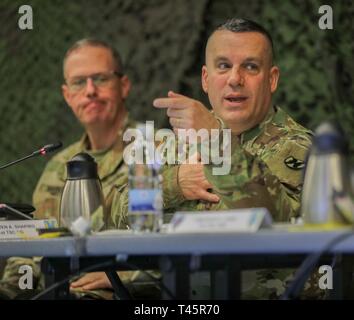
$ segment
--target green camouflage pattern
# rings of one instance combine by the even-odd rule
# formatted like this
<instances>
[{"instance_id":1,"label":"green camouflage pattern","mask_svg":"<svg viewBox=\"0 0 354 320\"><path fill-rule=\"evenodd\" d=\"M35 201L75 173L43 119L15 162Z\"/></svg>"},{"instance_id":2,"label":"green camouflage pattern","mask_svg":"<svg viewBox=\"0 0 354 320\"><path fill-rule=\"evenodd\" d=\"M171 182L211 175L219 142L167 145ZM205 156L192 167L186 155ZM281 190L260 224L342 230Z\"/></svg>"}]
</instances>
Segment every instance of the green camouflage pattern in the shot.
<instances>
[{"instance_id":1,"label":"green camouflage pattern","mask_svg":"<svg viewBox=\"0 0 354 320\"><path fill-rule=\"evenodd\" d=\"M242 271L242 299L247 300L260 300L258 299L276 300L280 299L283 295L293 279L295 273L293 269L287 268L282 269L263 269L247 271ZM319 281L321 274L313 272L304 286L297 299L304 300L318 300L327 298L329 295L329 290L321 289L319 286Z\"/></svg>"},{"instance_id":2,"label":"green camouflage pattern","mask_svg":"<svg viewBox=\"0 0 354 320\"><path fill-rule=\"evenodd\" d=\"M204 201L195 200L191 201L184 198L177 181L178 170L179 166L166 166L163 170L163 176L164 208L165 212L184 211L226 210L230 209L252 207L266 207L271 214L274 221L279 222L289 222L291 217L299 216L300 198L302 183L303 167L306 155L311 143L312 132L297 123L279 107L273 107L269 112L264 121L256 127L238 136L232 135L231 140L231 171L226 175L213 175L214 164L204 165L205 176L213 186L212 192L218 195L222 201L214 204ZM126 215L128 206L127 191L123 186L115 192L112 208L112 219L117 222L116 214L120 219ZM290 165L284 162L290 158ZM211 152L220 152L220 150L211 150Z\"/></svg>"},{"instance_id":3,"label":"green camouflage pattern","mask_svg":"<svg viewBox=\"0 0 354 320\"><path fill-rule=\"evenodd\" d=\"M0 281L0 299L14 299L18 296L26 293L30 296L35 293L37 288L44 288L44 279L41 275L40 262L41 259L38 257L30 258L18 257L12 257L7 259L2 279ZM23 274L19 273L19 268L23 265L27 265L31 267L33 271L33 288L31 291L30 289L22 290L19 288L19 284L20 278Z\"/></svg>"},{"instance_id":4,"label":"green camouflage pattern","mask_svg":"<svg viewBox=\"0 0 354 320\"><path fill-rule=\"evenodd\" d=\"M300 196L302 185L303 168L307 152L311 144L312 133L297 123L279 107L273 107L269 112L265 120L258 126L238 136L232 135L231 144L231 171L228 175L220 176L212 174L212 165L205 165L205 175L213 186L213 192L221 198L220 203L214 206L199 206L199 210L215 210L221 208L230 209L252 207L263 207L267 208L276 222L290 222L290 218L298 215L300 207ZM290 163L286 164L287 159Z\"/></svg>"},{"instance_id":5,"label":"green camouflage pattern","mask_svg":"<svg viewBox=\"0 0 354 320\"><path fill-rule=\"evenodd\" d=\"M33 204L36 209L35 216L39 219L55 218L60 222L59 216L60 204L60 199L63 188L65 184L66 174L66 164L72 157L81 152L86 152L94 158L97 164L98 172L102 185L102 189L105 200L105 206L108 213L111 211L111 206L115 187L126 184L127 180L127 167L124 163L123 156L123 150L126 144L122 139L123 134L126 129L135 127L136 123L127 118L123 127L117 134L117 140L108 150L94 151L88 150L89 146L88 137L86 133L81 139L53 157L48 163L43 173L38 182L33 195ZM106 228L110 229L112 226L110 215L104 220L108 221Z\"/></svg>"},{"instance_id":6,"label":"green camouflage pattern","mask_svg":"<svg viewBox=\"0 0 354 320\"><path fill-rule=\"evenodd\" d=\"M177 178L179 166L165 166L162 171L163 183L162 187L163 193L163 205L165 213L164 214L164 222L168 223L172 217L171 208L176 208L185 201L182 191L178 183L178 179ZM115 227L119 229L123 225L128 225L128 221L127 219L129 199L128 194L128 187L127 183L120 186L116 186L112 203L111 218L112 222Z\"/></svg>"},{"instance_id":7,"label":"green camouflage pattern","mask_svg":"<svg viewBox=\"0 0 354 320\"><path fill-rule=\"evenodd\" d=\"M213 164L205 165L205 175L213 186L213 192L219 196L221 200L218 204L212 204L205 201L189 201L184 199L177 182L178 166L165 167L163 171L164 187L164 212L189 211L222 210L252 207L264 207L268 209L274 222L290 222L291 218L299 215L300 203L300 196L302 185L303 166L308 150L311 145L312 132L297 123L279 107L273 107L269 112L264 121L254 128L238 136L232 135L231 140L231 172L226 175L212 175ZM293 277L295 271L291 269L278 269L264 270L258 270L244 271L242 275L242 299L279 299L284 292L286 287ZM120 219L126 216L128 209L128 191L124 186L116 190L112 207L112 221L119 227ZM307 283L300 297L310 299L322 299L327 292L318 288L318 276L314 273ZM165 222L169 221L172 215L171 213L165 213ZM221 150L211 150L217 153Z\"/></svg>"},{"instance_id":8,"label":"green camouflage pattern","mask_svg":"<svg viewBox=\"0 0 354 320\"><path fill-rule=\"evenodd\" d=\"M34 216L38 219L44 219L55 218L59 223L60 203L61 194L65 184L66 174L66 164L72 157L81 152L85 152L91 155L97 163L99 176L102 184L102 189L105 200L106 216L103 220L107 222L106 229L110 229L115 227L112 222L110 212L115 189L127 184L127 167L123 160L123 150L126 144L122 139L124 131L128 128L134 128L137 124L128 118L126 118L123 128L117 134L117 139L113 146L108 149L94 152L89 150L89 142L87 134L84 134L82 138L77 142L71 145L53 157L46 166L38 182L33 195L33 204L36 209ZM40 290L44 288L44 278L41 274L40 269L40 265L41 257L28 258L20 257L12 257L7 260L2 279L0 281L0 297L14 299L18 294L23 294L23 290L20 290L18 285L21 275L18 271L21 265L28 265L32 267L34 280L33 281L33 290ZM89 292L94 296L106 297L113 294L102 290L97 290L97 292ZM123 222L117 226L120 228L127 228ZM80 292L76 295L80 297L87 294Z\"/></svg>"},{"instance_id":9,"label":"green camouflage pattern","mask_svg":"<svg viewBox=\"0 0 354 320\"><path fill-rule=\"evenodd\" d=\"M299 216L300 199L303 177L303 166L311 141L312 133L297 123L279 107L273 107L269 112L264 121L256 127L238 136L232 135L231 140L231 172L227 175L212 175L213 166L207 164L204 168L206 177L213 186L213 193L217 194L221 200L218 204L210 204L205 202L189 201L180 206L178 210L218 210L254 207L264 207L268 209L274 222L289 222L292 217ZM242 299L279 299L294 276L295 269L261 269L242 272ZM300 298L307 299L323 299L326 295L326 290L321 290L318 285L318 275L313 273L301 294Z\"/></svg>"}]
</instances>

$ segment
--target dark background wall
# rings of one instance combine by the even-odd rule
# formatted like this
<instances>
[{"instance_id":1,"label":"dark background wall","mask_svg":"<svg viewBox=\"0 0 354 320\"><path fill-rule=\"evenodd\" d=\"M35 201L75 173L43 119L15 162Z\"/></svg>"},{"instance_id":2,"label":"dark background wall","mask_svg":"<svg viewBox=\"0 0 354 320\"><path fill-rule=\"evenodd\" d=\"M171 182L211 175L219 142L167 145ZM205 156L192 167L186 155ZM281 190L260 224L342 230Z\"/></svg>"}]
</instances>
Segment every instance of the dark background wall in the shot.
<instances>
[{"instance_id":1,"label":"dark background wall","mask_svg":"<svg viewBox=\"0 0 354 320\"><path fill-rule=\"evenodd\" d=\"M275 0L271 1L203 0L78 0L74 1L46 0L0 0L0 163L4 163L26 154L45 144L61 139L67 146L81 135L82 130L62 98L60 88L62 81L62 58L66 49L75 41L83 37L94 36L110 42L120 49L127 67L127 72L134 84L128 103L131 114L139 120L155 120L158 127L168 125L164 112L152 109L152 100L156 97L165 96L168 90L172 89L208 103L200 85L200 70L203 62L206 37L215 26L233 16L254 19L268 28L274 38L277 64L281 67L281 81L274 100L302 123L312 129L325 119L336 119L341 123L351 143L351 155L353 160L354 142L354 110L353 71L354 6L351 1L293 1ZM0 181L0 202L31 202L31 194L47 159L33 159L1 172ZM34 30L21 31L18 26L18 9L24 3L33 7ZM318 28L319 7L325 4L332 5L334 17L334 30L322 30Z\"/></svg>"}]
</instances>

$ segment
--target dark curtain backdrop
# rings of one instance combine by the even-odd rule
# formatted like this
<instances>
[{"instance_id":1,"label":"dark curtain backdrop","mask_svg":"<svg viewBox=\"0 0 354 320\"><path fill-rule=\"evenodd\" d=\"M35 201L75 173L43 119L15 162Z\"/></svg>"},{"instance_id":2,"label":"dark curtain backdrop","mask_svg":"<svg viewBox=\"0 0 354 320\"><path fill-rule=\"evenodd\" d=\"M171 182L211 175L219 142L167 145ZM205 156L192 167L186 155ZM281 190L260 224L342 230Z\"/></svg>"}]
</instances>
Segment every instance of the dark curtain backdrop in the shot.
<instances>
[{"instance_id":1,"label":"dark curtain backdrop","mask_svg":"<svg viewBox=\"0 0 354 320\"><path fill-rule=\"evenodd\" d=\"M120 50L126 65L126 70L134 85L128 103L130 114L139 120L155 120L158 127L169 125L164 112L152 109L152 100L156 97L165 96L168 90L172 89L208 103L200 85L200 72L204 57L204 47L208 34L216 25L233 16L255 19L269 29L274 39L277 63L281 69L281 78L275 101L302 123L312 129L326 119L336 119L341 123L351 143L351 156L353 160L354 142L354 93L353 89L354 17L354 6L351 1L340 1L296 0L292 1L276 0L271 1L203 0L75 0L32 0L26 1L0 0L0 120L0 164L5 163L28 153L45 144L61 140L67 145L76 140L82 133L82 129L78 124L61 96L62 70L62 58L67 48L75 41L83 37L94 36L110 42ZM47 159L33 159L0 172L0 202L31 202L31 194ZM34 13L34 30L23 31L18 28L18 8L23 4L31 5ZM324 4L332 5L334 15L334 30L320 30L318 26L318 8Z\"/></svg>"}]
</instances>

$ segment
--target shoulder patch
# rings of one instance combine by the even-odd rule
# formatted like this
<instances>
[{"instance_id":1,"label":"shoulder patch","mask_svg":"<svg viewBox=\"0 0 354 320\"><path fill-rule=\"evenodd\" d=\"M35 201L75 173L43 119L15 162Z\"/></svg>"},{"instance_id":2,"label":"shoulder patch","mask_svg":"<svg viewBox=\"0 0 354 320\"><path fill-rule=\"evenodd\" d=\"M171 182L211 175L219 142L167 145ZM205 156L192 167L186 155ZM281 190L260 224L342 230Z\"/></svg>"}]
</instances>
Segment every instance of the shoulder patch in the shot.
<instances>
[{"instance_id":1,"label":"shoulder patch","mask_svg":"<svg viewBox=\"0 0 354 320\"><path fill-rule=\"evenodd\" d=\"M284 160L284 164L290 169L295 170L301 170L305 167L305 163L301 160L297 159L292 156L290 156Z\"/></svg>"}]
</instances>

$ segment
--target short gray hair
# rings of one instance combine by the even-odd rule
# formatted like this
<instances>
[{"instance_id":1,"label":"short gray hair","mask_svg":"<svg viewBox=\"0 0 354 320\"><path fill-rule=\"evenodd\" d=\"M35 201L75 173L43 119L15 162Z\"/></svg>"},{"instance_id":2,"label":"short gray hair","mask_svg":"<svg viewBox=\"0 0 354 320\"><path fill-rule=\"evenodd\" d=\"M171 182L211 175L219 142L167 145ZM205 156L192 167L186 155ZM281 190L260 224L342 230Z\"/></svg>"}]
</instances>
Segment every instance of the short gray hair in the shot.
<instances>
[{"instance_id":1,"label":"short gray hair","mask_svg":"<svg viewBox=\"0 0 354 320\"><path fill-rule=\"evenodd\" d=\"M80 48L88 46L95 47L100 47L108 49L111 53L114 60L114 62L116 66L116 71L122 74L124 74L124 70L122 60L120 55L118 51L112 46L105 42L104 41L93 38L85 38L75 42L66 52L63 61L63 69L64 67L67 59L70 55L71 53Z\"/></svg>"}]
</instances>

